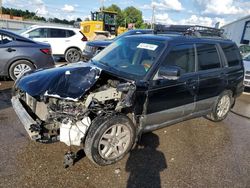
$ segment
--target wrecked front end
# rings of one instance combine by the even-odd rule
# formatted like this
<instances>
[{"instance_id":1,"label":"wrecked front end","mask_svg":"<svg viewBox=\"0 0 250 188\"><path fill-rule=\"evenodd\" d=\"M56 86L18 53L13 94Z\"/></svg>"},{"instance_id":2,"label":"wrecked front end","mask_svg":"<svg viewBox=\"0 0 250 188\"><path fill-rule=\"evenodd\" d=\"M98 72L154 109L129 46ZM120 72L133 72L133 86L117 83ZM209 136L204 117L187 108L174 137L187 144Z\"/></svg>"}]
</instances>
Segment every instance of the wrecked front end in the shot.
<instances>
[{"instance_id":1,"label":"wrecked front end","mask_svg":"<svg viewBox=\"0 0 250 188\"><path fill-rule=\"evenodd\" d=\"M133 82L120 79L111 75L99 68L91 64L78 63L78 64L45 70L39 70L33 73L25 75L16 81L14 88L12 100L13 107L32 140L45 143L60 141L68 145L75 145L80 146L83 142L92 121L98 116L103 116L118 113L128 109L133 105L133 95L136 88Z\"/></svg>"}]
</instances>

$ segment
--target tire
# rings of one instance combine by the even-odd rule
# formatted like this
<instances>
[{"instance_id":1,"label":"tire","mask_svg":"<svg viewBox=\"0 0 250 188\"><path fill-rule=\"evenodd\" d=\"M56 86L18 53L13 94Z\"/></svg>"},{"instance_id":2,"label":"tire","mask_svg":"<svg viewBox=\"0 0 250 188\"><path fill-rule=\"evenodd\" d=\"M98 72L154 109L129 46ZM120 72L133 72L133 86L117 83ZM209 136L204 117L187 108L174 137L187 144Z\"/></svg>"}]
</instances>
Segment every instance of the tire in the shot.
<instances>
[{"instance_id":1,"label":"tire","mask_svg":"<svg viewBox=\"0 0 250 188\"><path fill-rule=\"evenodd\" d=\"M71 48L67 50L65 54L65 60L69 63L75 63L80 61L81 59L82 54L81 53L78 49L74 48Z\"/></svg>"},{"instance_id":2,"label":"tire","mask_svg":"<svg viewBox=\"0 0 250 188\"><path fill-rule=\"evenodd\" d=\"M232 104L232 92L230 91L224 91L219 97L216 102L212 110L211 114L207 115L206 118L212 121L217 122L224 120L227 116L231 108Z\"/></svg>"},{"instance_id":3,"label":"tire","mask_svg":"<svg viewBox=\"0 0 250 188\"><path fill-rule=\"evenodd\" d=\"M115 116L102 117L98 117L93 121L91 126L86 137L84 150L87 157L94 163L101 166L109 165L114 163L120 160L129 152L133 145L135 140L135 127L132 122L127 116L123 115L113 115Z\"/></svg>"},{"instance_id":4,"label":"tire","mask_svg":"<svg viewBox=\"0 0 250 188\"><path fill-rule=\"evenodd\" d=\"M26 60L18 60L11 64L11 65L9 69L9 75L13 81L14 80L15 80L24 73L31 70L35 69L34 65L30 62Z\"/></svg>"}]
</instances>

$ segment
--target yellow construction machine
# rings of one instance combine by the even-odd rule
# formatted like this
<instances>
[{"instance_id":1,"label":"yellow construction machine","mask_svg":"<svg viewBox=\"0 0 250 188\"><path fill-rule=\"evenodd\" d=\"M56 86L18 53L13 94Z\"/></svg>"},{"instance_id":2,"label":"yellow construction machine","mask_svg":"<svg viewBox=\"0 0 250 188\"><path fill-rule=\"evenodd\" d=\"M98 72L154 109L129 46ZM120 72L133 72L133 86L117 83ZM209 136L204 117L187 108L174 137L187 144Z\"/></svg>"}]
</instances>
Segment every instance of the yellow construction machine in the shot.
<instances>
[{"instance_id":1,"label":"yellow construction machine","mask_svg":"<svg viewBox=\"0 0 250 188\"><path fill-rule=\"evenodd\" d=\"M116 19L117 13L112 11L100 10L101 11L91 12L91 20L89 21L84 21L80 23L81 31L88 39L89 40L101 40L114 37L119 34L120 34L125 31L126 31L126 28L119 28L118 30L116 23Z\"/></svg>"}]
</instances>

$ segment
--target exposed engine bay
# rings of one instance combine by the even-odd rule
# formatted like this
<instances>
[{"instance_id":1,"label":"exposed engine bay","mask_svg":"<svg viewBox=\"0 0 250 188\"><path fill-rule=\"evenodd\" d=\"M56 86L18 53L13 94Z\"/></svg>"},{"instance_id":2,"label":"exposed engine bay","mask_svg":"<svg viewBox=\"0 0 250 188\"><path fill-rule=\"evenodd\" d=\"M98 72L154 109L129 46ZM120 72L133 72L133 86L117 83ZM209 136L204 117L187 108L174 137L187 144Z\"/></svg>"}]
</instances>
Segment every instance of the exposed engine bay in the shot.
<instances>
[{"instance_id":1,"label":"exposed engine bay","mask_svg":"<svg viewBox=\"0 0 250 188\"><path fill-rule=\"evenodd\" d=\"M37 100L28 94L20 90L17 91L18 97L27 110L33 117L36 121L36 123L31 125L29 129L32 133L32 139L39 142L48 143L56 141L60 141L63 142L69 146L74 145L80 146L83 142L88 129L95 117L109 115L120 112L132 106L133 104L133 95L136 88L133 83L116 79L111 76L106 75L99 78L97 82L93 85L83 97L76 101L71 100L51 95L42 97L42 101Z\"/></svg>"}]
</instances>

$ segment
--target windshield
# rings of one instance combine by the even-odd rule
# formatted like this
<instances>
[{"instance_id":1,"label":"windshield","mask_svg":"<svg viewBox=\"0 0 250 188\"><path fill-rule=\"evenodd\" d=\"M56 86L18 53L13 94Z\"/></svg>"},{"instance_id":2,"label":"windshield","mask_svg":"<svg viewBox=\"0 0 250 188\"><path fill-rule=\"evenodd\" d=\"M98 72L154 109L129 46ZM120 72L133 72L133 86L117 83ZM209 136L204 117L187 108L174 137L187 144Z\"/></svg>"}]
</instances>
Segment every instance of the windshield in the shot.
<instances>
[{"instance_id":1,"label":"windshield","mask_svg":"<svg viewBox=\"0 0 250 188\"><path fill-rule=\"evenodd\" d=\"M97 55L93 59L93 61L97 62L106 66L115 71L128 77L132 77L135 79L142 79L146 74L152 66L156 59L160 54L164 48L164 43L163 41L147 39L143 38L126 37L116 41L107 47Z\"/></svg>"}]
</instances>

